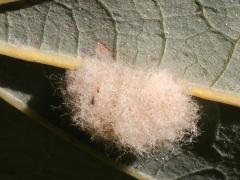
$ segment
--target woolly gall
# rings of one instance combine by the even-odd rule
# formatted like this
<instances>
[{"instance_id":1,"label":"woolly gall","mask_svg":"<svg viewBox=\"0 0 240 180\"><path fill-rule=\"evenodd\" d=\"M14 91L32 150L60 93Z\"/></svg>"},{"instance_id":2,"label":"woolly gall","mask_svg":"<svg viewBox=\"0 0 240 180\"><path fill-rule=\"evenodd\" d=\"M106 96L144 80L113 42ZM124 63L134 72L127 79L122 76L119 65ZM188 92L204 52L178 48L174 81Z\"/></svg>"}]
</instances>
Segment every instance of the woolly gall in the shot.
<instances>
[{"instance_id":1,"label":"woolly gall","mask_svg":"<svg viewBox=\"0 0 240 180\"><path fill-rule=\"evenodd\" d=\"M175 143L184 141L187 133L191 138L197 134L197 124L199 106L192 98L185 93L184 89L172 74L166 70L159 71L138 69L128 65L121 64L117 62L105 62L89 58L84 61L80 69L75 71L70 70L66 72L65 81L66 89L63 90L64 99L68 109L70 110L73 122L82 129L91 133L93 139L101 139L113 142L119 148L139 154L148 153L157 148L169 147Z\"/></svg>"}]
</instances>

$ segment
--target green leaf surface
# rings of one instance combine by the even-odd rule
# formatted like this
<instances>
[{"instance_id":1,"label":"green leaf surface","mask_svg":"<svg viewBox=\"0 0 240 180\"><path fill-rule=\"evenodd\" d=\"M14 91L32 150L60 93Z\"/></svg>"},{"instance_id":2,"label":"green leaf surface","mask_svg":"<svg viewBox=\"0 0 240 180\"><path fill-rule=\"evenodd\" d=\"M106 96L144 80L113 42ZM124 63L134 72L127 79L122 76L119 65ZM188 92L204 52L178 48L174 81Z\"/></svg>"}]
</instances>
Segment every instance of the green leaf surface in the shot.
<instances>
[{"instance_id":1,"label":"green leaf surface","mask_svg":"<svg viewBox=\"0 0 240 180\"><path fill-rule=\"evenodd\" d=\"M136 0L138 1L102 0L77 1L71 0L56 0L48 1L43 0L26 2L21 5L12 3L1 7L0 20L0 41L19 46L33 47L40 50L44 50L61 54L68 54L72 56L94 55L97 43L103 44L113 52L113 56L116 60L123 61L129 61L141 66L160 66L160 68L168 68L182 77L194 83L215 88L240 95L240 81L239 77L240 71L240 5L238 0L226 0L222 1L216 0L182 0L178 1L172 0Z\"/></svg>"},{"instance_id":2,"label":"green leaf surface","mask_svg":"<svg viewBox=\"0 0 240 180\"><path fill-rule=\"evenodd\" d=\"M47 51L74 56L95 56L97 43L103 44L112 51L115 59L119 61L129 61L140 66L158 66L162 68L168 68L182 77L192 82L209 87L215 88L238 95L240 94L240 14L240 6L239 1L229 0L222 1L184 0L176 1L172 0L140 1L121 1L99 0L95 1L65 0L55 1L38 1L17 5L13 3L0 6L0 43L12 44L19 48L23 46L32 47L43 51ZM160 152L144 158L131 158L124 156L121 161L136 171L158 179L237 179L240 175L239 119L240 115L239 109L216 104L211 102L203 102L203 117L199 125L203 133L194 143L183 147L176 147L174 151ZM20 62L0 55L0 87L44 116L53 124L63 129L83 141L89 142L91 146L101 151L103 147L90 143L87 136L67 127L67 122L61 118L64 112L58 111L58 106L61 101L57 95L53 96L55 88L50 79L57 75L64 73L62 70L41 65ZM108 155L112 153L104 151Z\"/></svg>"}]
</instances>

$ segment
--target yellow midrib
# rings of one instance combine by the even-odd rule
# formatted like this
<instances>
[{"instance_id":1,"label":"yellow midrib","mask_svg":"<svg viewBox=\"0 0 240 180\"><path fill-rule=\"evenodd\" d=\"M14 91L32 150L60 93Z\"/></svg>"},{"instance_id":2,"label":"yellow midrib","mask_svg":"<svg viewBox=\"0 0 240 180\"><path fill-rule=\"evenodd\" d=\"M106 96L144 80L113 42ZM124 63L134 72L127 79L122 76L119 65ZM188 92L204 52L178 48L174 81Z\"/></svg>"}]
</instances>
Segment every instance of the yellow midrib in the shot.
<instances>
[{"instance_id":1,"label":"yellow midrib","mask_svg":"<svg viewBox=\"0 0 240 180\"><path fill-rule=\"evenodd\" d=\"M20 60L39 63L67 69L76 69L80 67L82 60L80 57L75 57L69 56L62 54L58 54L39 50L34 48L21 46L19 47L10 44L5 42L0 42L0 54L16 58ZM193 84L188 84L187 87L188 91L190 95L204 99L223 103L240 107L240 96L215 89L201 86Z\"/></svg>"}]
</instances>

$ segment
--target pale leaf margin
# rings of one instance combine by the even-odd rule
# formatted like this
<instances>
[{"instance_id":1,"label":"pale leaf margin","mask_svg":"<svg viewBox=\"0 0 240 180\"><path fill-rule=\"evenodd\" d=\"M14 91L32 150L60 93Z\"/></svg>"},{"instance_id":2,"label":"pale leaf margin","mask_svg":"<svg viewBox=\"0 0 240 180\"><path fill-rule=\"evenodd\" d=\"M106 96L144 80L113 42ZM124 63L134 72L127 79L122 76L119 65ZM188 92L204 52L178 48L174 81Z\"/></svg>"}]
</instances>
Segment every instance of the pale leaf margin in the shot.
<instances>
[{"instance_id":1,"label":"pale leaf margin","mask_svg":"<svg viewBox=\"0 0 240 180\"><path fill-rule=\"evenodd\" d=\"M81 141L70 134L59 128L50 123L47 119L43 117L20 99L16 97L12 94L6 89L0 87L0 98L15 108L23 113L31 119L28 120L31 120L39 124L50 131L52 133L63 139L77 148L87 153L91 156L104 163L129 175L138 179L153 179L155 178L148 175L143 173L138 170L126 165L121 164L110 159L105 156L99 152L96 151Z\"/></svg>"},{"instance_id":2,"label":"pale leaf margin","mask_svg":"<svg viewBox=\"0 0 240 180\"><path fill-rule=\"evenodd\" d=\"M0 5L9 3L21 1L19 0L0 0Z\"/></svg>"},{"instance_id":3,"label":"pale leaf margin","mask_svg":"<svg viewBox=\"0 0 240 180\"><path fill-rule=\"evenodd\" d=\"M76 57L68 56L63 54L59 54L45 51L36 49L34 48L23 46L17 46L4 42L0 42L0 54L11 57L17 58L17 59L26 61L39 63L57 67L68 69L76 69L80 67L82 61L82 57ZM239 95L233 94L216 89L212 88L205 87L190 83L186 82L185 81L187 92L192 96L193 96L208 100L214 101L222 103L236 106L240 107L240 97Z\"/></svg>"}]
</instances>

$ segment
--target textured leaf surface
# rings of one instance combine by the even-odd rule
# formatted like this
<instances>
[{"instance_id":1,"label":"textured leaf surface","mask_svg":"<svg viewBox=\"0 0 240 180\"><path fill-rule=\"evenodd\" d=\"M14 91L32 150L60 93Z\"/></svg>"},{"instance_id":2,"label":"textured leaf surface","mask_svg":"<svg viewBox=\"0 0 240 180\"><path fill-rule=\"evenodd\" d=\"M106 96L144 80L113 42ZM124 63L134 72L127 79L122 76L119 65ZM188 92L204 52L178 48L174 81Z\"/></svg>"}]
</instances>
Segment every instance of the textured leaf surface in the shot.
<instances>
[{"instance_id":1,"label":"textured leaf surface","mask_svg":"<svg viewBox=\"0 0 240 180\"><path fill-rule=\"evenodd\" d=\"M153 65L162 68L166 67L188 80L198 84L219 89L239 95L240 89L240 81L239 77L240 71L239 55L240 51L240 6L239 1L235 0L214 1L202 0L183 0L179 1L171 0L124 1L100 0L81 1L65 0L60 1L56 0L50 1L43 0L30 3L25 3L21 6L14 6L14 3L1 7L0 22L0 41L19 46L33 47L42 50L75 56L94 55L97 43L99 42L107 46L113 53L114 58L120 61L129 61L141 66L149 66Z\"/></svg>"},{"instance_id":2,"label":"textured leaf surface","mask_svg":"<svg viewBox=\"0 0 240 180\"><path fill-rule=\"evenodd\" d=\"M240 94L240 62L239 58L240 48L239 38L240 34L240 8L239 1L206 1L201 0L177 1L107 1L102 0L92 1L54 0L56 1L40 1L30 4L26 3L20 7L9 4L0 7L0 38L1 44L8 43L19 47L26 46L35 48L44 51L54 52L60 54L68 54L74 56L95 55L96 44L100 42L113 51L113 56L119 61L129 61L141 66L158 66L162 69L166 67L192 82L210 87L216 88L236 94ZM206 114L201 123L203 134L197 139L195 144L177 148L172 152L161 152L147 158L139 159L124 157L122 162L137 170L156 178L181 179L238 179L240 170L239 166L240 155L239 142L239 110L232 108L228 108L211 103L203 103L205 107L203 113ZM48 118L54 124L66 129L66 122L60 118L62 112L55 110L60 101L52 96L54 89L49 81L49 74L62 74L61 70L40 65L26 64L1 56L0 67L0 86L13 95ZM79 137L72 130L65 130ZM236 115L231 117L231 113Z\"/></svg>"},{"instance_id":3,"label":"textured leaf surface","mask_svg":"<svg viewBox=\"0 0 240 180\"><path fill-rule=\"evenodd\" d=\"M149 157L141 158L137 158L127 155L122 157L120 162L127 165L127 169L121 169L124 171L131 171L137 174L139 177L148 175L157 179L207 179L236 179L240 175L239 162L240 158L239 139L239 130L240 126L239 121L240 113L239 109L228 106L219 105L215 103L203 101L199 103L203 106L202 112L203 116L199 125L202 135L193 141L196 143L181 147L177 147L172 151L162 151L154 154ZM43 65L24 63L13 59L9 60L6 59L0 62L0 82L3 88L14 95L16 98L21 100L48 118L51 123L65 130L82 141L90 143L90 146L101 151L107 155L113 158L112 154L112 150L103 151L102 145L93 144L88 141L88 137L80 132L76 132L76 129L69 127L68 122L63 116L63 112L58 110L59 100L57 96L52 96L54 93L54 85L50 79L53 79L64 71Z\"/></svg>"}]
</instances>

